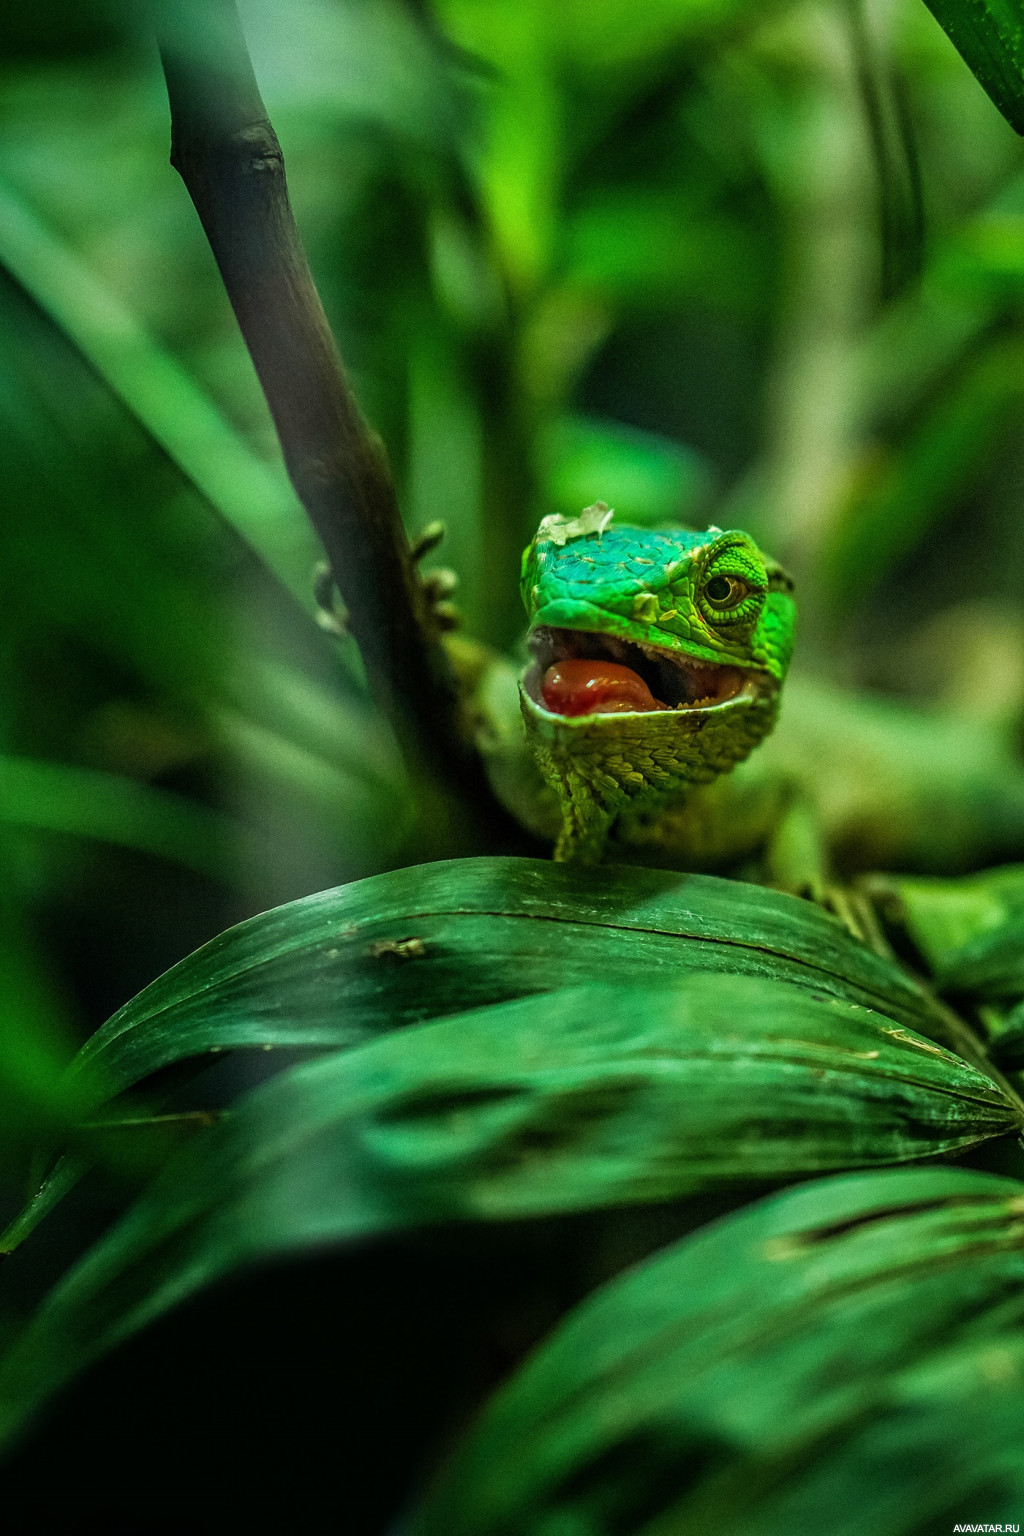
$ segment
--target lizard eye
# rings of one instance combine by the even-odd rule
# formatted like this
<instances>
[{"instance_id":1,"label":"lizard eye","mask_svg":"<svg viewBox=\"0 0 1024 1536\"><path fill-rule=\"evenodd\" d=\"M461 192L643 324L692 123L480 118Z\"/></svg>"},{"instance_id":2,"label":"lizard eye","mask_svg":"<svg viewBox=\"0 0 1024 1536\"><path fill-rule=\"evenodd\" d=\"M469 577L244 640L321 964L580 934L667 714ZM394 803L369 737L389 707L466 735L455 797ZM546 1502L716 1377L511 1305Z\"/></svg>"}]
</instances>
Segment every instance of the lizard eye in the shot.
<instances>
[{"instance_id":1,"label":"lizard eye","mask_svg":"<svg viewBox=\"0 0 1024 1536\"><path fill-rule=\"evenodd\" d=\"M711 577L704 587L704 596L712 607L719 610L726 610L736 607L749 593L748 584L740 578L732 575L719 574Z\"/></svg>"}]
</instances>

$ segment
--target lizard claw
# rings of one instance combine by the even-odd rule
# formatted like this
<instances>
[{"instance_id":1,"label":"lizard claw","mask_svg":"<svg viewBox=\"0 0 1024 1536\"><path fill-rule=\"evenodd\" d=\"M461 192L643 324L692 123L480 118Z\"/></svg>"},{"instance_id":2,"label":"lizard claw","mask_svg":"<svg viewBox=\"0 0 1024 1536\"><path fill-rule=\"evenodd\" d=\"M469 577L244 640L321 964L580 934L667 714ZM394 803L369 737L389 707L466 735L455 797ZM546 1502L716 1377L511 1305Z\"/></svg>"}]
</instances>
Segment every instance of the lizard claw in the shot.
<instances>
[{"instance_id":1,"label":"lizard claw","mask_svg":"<svg viewBox=\"0 0 1024 1536\"><path fill-rule=\"evenodd\" d=\"M442 632L451 632L460 624L460 614L450 599L460 580L453 570L440 567L420 577L425 599L438 629ZM318 607L317 622L320 627L337 638L347 638L349 634L347 611L340 599L331 569L326 561L316 567L314 575L314 596ZM445 535L445 525L438 520L424 527L411 544L410 554L414 564L418 564L439 545Z\"/></svg>"},{"instance_id":2,"label":"lizard claw","mask_svg":"<svg viewBox=\"0 0 1024 1536\"><path fill-rule=\"evenodd\" d=\"M436 624L442 632L449 632L457 629L461 621L461 614L454 604L446 601L432 604L432 613Z\"/></svg>"},{"instance_id":3,"label":"lizard claw","mask_svg":"<svg viewBox=\"0 0 1024 1536\"><path fill-rule=\"evenodd\" d=\"M446 525L438 520L430 523L420 530L411 543L410 554L413 563L418 564L430 553L439 546L446 534Z\"/></svg>"},{"instance_id":4,"label":"lizard claw","mask_svg":"<svg viewBox=\"0 0 1024 1536\"><path fill-rule=\"evenodd\" d=\"M839 920L851 935L884 959L893 960L894 953L885 935L869 896L865 891L855 886L845 886L829 881L818 901Z\"/></svg>"},{"instance_id":5,"label":"lizard claw","mask_svg":"<svg viewBox=\"0 0 1024 1536\"><path fill-rule=\"evenodd\" d=\"M459 580L457 573L450 569L441 567L427 573L422 579L423 590L429 602L434 607L448 599L458 586Z\"/></svg>"},{"instance_id":6,"label":"lizard claw","mask_svg":"<svg viewBox=\"0 0 1024 1536\"><path fill-rule=\"evenodd\" d=\"M421 576L421 587L431 614L438 628L442 633L451 631L458 627L461 615L450 599L459 582L457 572L445 567L439 567ZM440 544L446 532L445 525L438 521L429 524L421 531L411 545L411 558L417 565Z\"/></svg>"},{"instance_id":7,"label":"lizard claw","mask_svg":"<svg viewBox=\"0 0 1024 1536\"><path fill-rule=\"evenodd\" d=\"M319 627L338 638L347 638L349 634L347 611L341 601L335 584L332 570L328 562L322 562L315 567L313 588L315 600L319 610L316 617Z\"/></svg>"}]
</instances>

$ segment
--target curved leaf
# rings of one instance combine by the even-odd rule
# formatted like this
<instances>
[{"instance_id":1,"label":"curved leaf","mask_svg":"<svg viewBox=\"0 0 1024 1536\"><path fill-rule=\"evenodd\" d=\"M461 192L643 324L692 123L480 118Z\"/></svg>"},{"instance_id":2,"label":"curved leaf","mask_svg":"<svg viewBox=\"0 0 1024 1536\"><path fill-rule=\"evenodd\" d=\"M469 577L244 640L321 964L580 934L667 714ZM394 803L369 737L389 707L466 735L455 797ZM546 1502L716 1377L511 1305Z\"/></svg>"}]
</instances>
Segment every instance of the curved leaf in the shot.
<instances>
[{"instance_id":1,"label":"curved leaf","mask_svg":"<svg viewBox=\"0 0 1024 1536\"><path fill-rule=\"evenodd\" d=\"M0 1435L11 1433L33 1405L94 1355L223 1273L272 1253L441 1221L506 1219L669 1198L706 1188L949 1152L1015 1128L1017 1111L987 1076L881 1014L786 983L705 973L684 977L671 989L590 988L531 998L446 1019L281 1073L170 1162L152 1188L57 1288L0 1369Z\"/></svg>"},{"instance_id":2,"label":"curved leaf","mask_svg":"<svg viewBox=\"0 0 1024 1536\"><path fill-rule=\"evenodd\" d=\"M763 887L707 876L620 867L589 871L523 858L474 858L397 870L299 900L249 920L219 936L145 989L95 1034L79 1056L114 1095L170 1063L212 1050L235 1047L350 1046L395 1028L461 1010L586 982L667 983L696 971L718 971L788 980L817 993L885 1011L892 1019L951 1044L948 1017L906 972L860 945L830 916L809 903Z\"/></svg>"},{"instance_id":3,"label":"curved leaf","mask_svg":"<svg viewBox=\"0 0 1024 1536\"><path fill-rule=\"evenodd\" d=\"M992 1465L1002 1457L1003 1486L1024 1493L1024 1460L1018 1448L1008 1467L1006 1433L974 1464L957 1454L959 1417L987 1387L992 1409L1021 1433L1024 1403L1019 1393L1005 1415L1007 1375L992 1374L991 1362L1024 1363L1024 1185L988 1175L945 1169L879 1173L819 1181L769 1198L702 1230L620 1277L582 1305L492 1403L413 1523L418 1536L533 1536L557 1530L588 1532L588 1536L691 1536L711 1530L775 1536L806 1530L890 1533L921 1530L921 1520L960 1499L958 1518L993 1491Z\"/></svg>"}]
</instances>

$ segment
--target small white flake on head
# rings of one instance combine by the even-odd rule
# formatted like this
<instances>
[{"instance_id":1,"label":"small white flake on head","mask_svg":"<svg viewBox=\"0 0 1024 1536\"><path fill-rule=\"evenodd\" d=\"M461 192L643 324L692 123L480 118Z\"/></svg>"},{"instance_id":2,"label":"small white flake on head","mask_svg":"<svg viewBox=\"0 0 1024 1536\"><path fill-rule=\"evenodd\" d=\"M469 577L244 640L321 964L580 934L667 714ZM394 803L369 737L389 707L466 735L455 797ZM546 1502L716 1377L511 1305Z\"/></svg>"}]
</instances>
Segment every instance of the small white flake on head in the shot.
<instances>
[{"instance_id":1,"label":"small white flake on head","mask_svg":"<svg viewBox=\"0 0 1024 1536\"><path fill-rule=\"evenodd\" d=\"M560 547L573 539L596 534L600 537L613 519L614 511L602 501L598 501L582 511L577 517L567 518L559 514L552 514L545 517L538 528L537 540L548 539Z\"/></svg>"}]
</instances>

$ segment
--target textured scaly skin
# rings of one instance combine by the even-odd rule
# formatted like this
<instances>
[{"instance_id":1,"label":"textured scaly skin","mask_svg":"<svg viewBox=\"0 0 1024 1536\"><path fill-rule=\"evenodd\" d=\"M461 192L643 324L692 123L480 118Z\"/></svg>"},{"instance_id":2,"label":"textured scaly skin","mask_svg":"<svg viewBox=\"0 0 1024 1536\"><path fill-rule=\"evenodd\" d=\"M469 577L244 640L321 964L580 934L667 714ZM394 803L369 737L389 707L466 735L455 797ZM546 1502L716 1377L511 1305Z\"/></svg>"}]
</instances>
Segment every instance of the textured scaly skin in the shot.
<instances>
[{"instance_id":1,"label":"textured scaly skin","mask_svg":"<svg viewBox=\"0 0 1024 1536\"><path fill-rule=\"evenodd\" d=\"M586 631L658 648L695 662L724 664L745 669L751 681L742 696L710 707L586 715L572 718L548 712L525 686L519 692L528 741L543 780L556 793L562 818L554 858L587 862L599 860L612 828L622 840L656 841L659 816L678 812L696 786L706 785L744 759L772 728L794 640L795 607L788 578L742 531L653 531L613 525L588 533L586 513L581 520L545 519L523 557L522 592L531 626ZM746 595L730 611L720 611L709 598L708 583L723 575L742 583Z\"/></svg>"}]
</instances>

